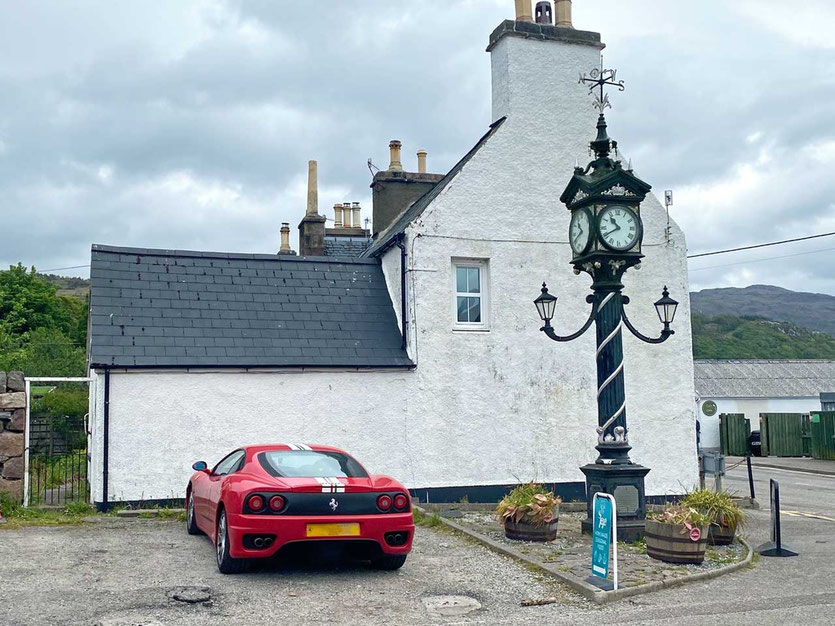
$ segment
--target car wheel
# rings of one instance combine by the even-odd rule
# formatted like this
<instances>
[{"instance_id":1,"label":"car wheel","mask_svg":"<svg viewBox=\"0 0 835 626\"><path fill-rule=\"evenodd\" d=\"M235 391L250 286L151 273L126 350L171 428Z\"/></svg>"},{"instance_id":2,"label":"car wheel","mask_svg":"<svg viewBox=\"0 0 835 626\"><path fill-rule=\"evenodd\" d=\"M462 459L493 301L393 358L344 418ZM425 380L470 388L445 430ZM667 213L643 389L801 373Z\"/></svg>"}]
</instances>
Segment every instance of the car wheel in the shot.
<instances>
[{"instance_id":1,"label":"car wheel","mask_svg":"<svg viewBox=\"0 0 835 626\"><path fill-rule=\"evenodd\" d=\"M384 570L396 570L402 567L407 559L407 555L403 554L404 555L383 555L372 560L372 566L377 569Z\"/></svg>"},{"instance_id":2,"label":"car wheel","mask_svg":"<svg viewBox=\"0 0 835 626\"><path fill-rule=\"evenodd\" d=\"M231 574L238 573L244 570L247 562L243 559L235 559L230 556L230 545L227 520L225 510L222 510L218 518L216 538L216 558L219 571L224 574Z\"/></svg>"},{"instance_id":3,"label":"car wheel","mask_svg":"<svg viewBox=\"0 0 835 626\"><path fill-rule=\"evenodd\" d=\"M196 523L194 505L193 492L188 492L187 497L187 511L186 526L188 534L193 535L202 534Z\"/></svg>"}]
</instances>

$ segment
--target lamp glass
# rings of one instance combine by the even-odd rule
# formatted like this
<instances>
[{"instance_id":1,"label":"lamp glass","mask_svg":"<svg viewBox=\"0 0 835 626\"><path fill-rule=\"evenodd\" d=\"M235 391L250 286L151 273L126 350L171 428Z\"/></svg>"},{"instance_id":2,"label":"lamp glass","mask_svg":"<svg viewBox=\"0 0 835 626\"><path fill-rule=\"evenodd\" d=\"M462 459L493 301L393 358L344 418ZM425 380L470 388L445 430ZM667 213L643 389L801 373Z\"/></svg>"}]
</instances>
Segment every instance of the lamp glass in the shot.
<instances>
[{"instance_id":1,"label":"lamp glass","mask_svg":"<svg viewBox=\"0 0 835 626\"><path fill-rule=\"evenodd\" d=\"M676 313L678 302L668 296L669 294L666 288L663 291L662 298L657 301L654 305L660 320L663 324L668 325L672 323Z\"/></svg>"},{"instance_id":2,"label":"lamp glass","mask_svg":"<svg viewBox=\"0 0 835 626\"><path fill-rule=\"evenodd\" d=\"M550 322L553 317L557 300L557 298L547 292L547 288L543 288L542 294L534 301L536 308L541 319L546 322Z\"/></svg>"}]
</instances>

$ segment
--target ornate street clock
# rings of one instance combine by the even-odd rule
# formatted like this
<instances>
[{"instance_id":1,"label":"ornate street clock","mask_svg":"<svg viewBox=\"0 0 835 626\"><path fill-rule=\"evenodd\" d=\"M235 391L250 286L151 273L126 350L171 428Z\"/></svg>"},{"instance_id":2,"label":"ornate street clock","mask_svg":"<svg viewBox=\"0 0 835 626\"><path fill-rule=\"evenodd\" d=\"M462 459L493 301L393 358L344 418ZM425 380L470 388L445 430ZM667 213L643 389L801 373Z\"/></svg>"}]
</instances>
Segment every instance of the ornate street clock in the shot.
<instances>
[{"instance_id":1,"label":"ornate street clock","mask_svg":"<svg viewBox=\"0 0 835 626\"><path fill-rule=\"evenodd\" d=\"M596 284L619 284L623 273L630 267L639 264L643 256L641 249L643 233L640 205L652 187L609 156L617 144L608 138L605 117L601 114L597 123L598 136L590 145L596 157L585 169L577 167L571 180L560 198L572 214L569 229L569 241L573 255L572 262L577 273L584 271L592 275Z\"/></svg>"}]
</instances>

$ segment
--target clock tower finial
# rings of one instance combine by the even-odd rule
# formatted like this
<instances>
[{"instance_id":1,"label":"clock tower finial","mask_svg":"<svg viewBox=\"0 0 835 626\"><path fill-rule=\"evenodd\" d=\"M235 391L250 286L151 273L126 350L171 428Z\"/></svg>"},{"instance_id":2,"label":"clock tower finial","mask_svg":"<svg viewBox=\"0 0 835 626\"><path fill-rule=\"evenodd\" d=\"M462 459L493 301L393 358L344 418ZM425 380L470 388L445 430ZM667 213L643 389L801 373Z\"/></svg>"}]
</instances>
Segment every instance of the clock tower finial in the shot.
<instances>
[{"instance_id":1,"label":"clock tower finial","mask_svg":"<svg viewBox=\"0 0 835 626\"><path fill-rule=\"evenodd\" d=\"M612 165L608 157L615 145L607 135L607 126L604 114L605 108L611 108L609 97L605 90L605 86L614 86L620 91L625 90L624 81L616 79L617 70L604 68L603 54L600 54L600 68L594 68L587 74L580 74L579 83L589 86L589 94L594 95L594 107L600 111L597 123L597 137L590 145L597 158L595 169L601 165L608 165L610 170ZM594 92L599 89L599 93Z\"/></svg>"}]
</instances>

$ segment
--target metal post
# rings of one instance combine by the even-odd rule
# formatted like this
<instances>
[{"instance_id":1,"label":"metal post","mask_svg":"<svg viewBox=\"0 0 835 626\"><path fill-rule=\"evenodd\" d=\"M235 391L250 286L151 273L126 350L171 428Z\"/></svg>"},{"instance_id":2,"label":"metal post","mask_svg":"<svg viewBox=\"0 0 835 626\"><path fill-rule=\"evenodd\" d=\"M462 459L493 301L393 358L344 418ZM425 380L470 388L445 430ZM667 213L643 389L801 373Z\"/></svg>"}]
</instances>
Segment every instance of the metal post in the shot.
<instances>
[{"instance_id":1,"label":"metal post","mask_svg":"<svg viewBox=\"0 0 835 626\"><path fill-rule=\"evenodd\" d=\"M30 500L29 490L30 486L29 472L30 470L30 449L29 445L30 431L30 381L25 378L25 415L24 438L24 463L23 486L24 493L23 506L28 508Z\"/></svg>"},{"instance_id":2,"label":"metal post","mask_svg":"<svg viewBox=\"0 0 835 626\"><path fill-rule=\"evenodd\" d=\"M755 491L752 470L752 466L751 459L750 455L747 455L746 458L747 469L749 485L750 495L751 500L755 500Z\"/></svg>"},{"instance_id":3,"label":"metal post","mask_svg":"<svg viewBox=\"0 0 835 626\"><path fill-rule=\"evenodd\" d=\"M630 449L626 427L626 416L622 338L623 323L622 319L623 307L620 289L608 290L599 289L594 294L599 305L595 320L597 345L596 356L597 373L598 429L598 446L599 456L596 463L613 464L630 464L628 453Z\"/></svg>"}]
</instances>

